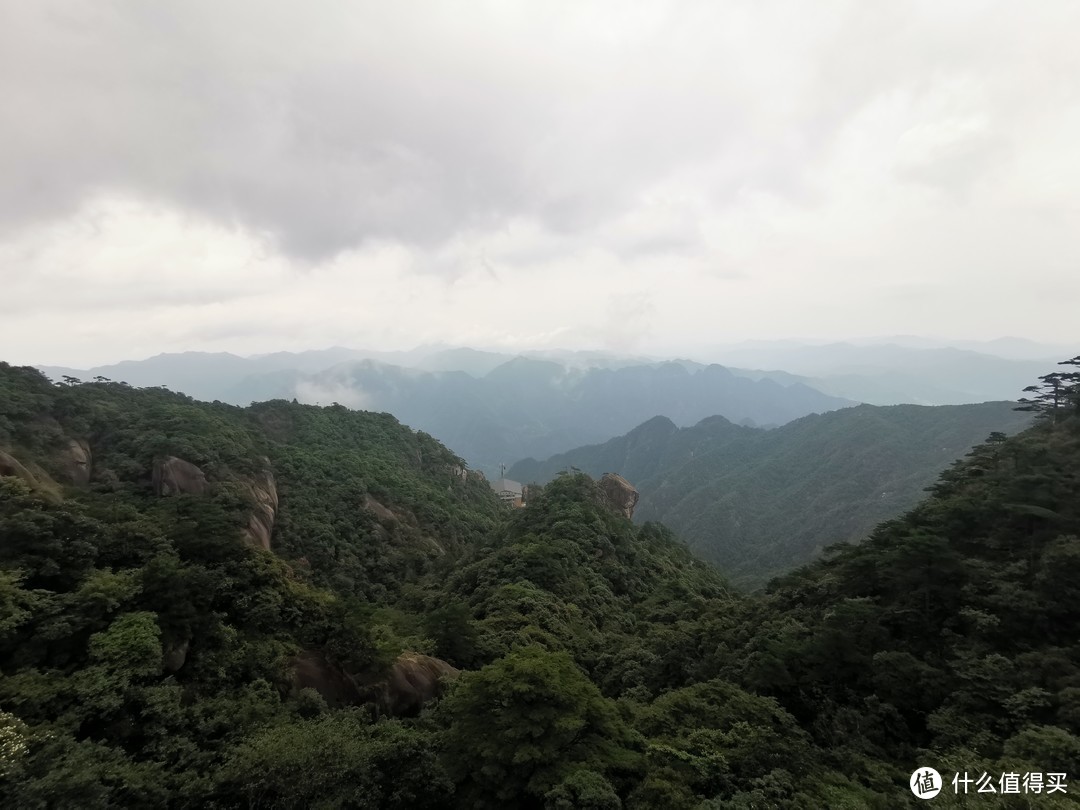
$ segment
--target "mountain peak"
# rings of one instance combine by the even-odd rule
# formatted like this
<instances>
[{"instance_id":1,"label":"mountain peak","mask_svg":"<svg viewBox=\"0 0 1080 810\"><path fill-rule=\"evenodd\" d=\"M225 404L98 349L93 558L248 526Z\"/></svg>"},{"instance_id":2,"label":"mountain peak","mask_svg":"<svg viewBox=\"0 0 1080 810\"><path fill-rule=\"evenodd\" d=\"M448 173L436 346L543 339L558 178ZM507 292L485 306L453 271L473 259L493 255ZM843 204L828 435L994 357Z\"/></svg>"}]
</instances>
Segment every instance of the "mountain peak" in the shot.
<instances>
[{"instance_id":1,"label":"mountain peak","mask_svg":"<svg viewBox=\"0 0 1080 810\"><path fill-rule=\"evenodd\" d=\"M647 420L630 431L627 436L639 436L643 434L658 435L670 435L680 430L675 423L668 416L658 415Z\"/></svg>"}]
</instances>

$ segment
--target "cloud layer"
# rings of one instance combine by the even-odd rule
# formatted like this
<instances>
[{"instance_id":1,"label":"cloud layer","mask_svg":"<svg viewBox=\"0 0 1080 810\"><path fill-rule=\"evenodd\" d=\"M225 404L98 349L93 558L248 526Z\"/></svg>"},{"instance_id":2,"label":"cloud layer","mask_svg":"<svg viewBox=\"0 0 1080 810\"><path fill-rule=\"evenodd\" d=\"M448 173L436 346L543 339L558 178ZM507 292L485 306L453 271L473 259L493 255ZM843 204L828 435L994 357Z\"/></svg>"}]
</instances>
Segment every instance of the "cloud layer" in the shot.
<instances>
[{"instance_id":1,"label":"cloud layer","mask_svg":"<svg viewBox=\"0 0 1080 810\"><path fill-rule=\"evenodd\" d=\"M579 345L682 351L737 337L932 332L979 338L1014 332L1056 341L1080 338L1067 315L1077 306L1080 204L1080 59L1073 44L1080 8L1073 2L868 4L856 2L544 3L189 2L181 4L43 0L0 9L0 336L4 354L25 362L87 362L183 348L265 351L361 341L390 349L429 339L508 346Z\"/></svg>"}]
</instances>

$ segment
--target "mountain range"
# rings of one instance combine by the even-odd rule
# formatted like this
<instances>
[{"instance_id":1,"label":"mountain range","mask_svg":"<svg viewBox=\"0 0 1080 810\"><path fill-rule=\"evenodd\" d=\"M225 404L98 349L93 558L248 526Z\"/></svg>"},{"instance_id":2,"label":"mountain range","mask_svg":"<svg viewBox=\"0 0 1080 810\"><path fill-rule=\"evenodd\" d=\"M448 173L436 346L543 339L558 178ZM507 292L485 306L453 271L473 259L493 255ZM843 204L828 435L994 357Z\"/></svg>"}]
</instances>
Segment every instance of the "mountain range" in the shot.
<instances>
[{"instance_id":1,"label":"mountain range","mask_svg":"<svg viewBox=\"0 0 1080 810\"><path fill-rule=\"evenodd\" d=\"M595 357L552 360L518 357L502 362L478 378L462 370L431 371L394 365L375 359L349 360L311 374L310 367L340 359L343 349L288 356L276 355L245 359L230 355L164 355L139 363L128 363L82 371L52 368L42 369L55 379L67 375L84 379L103 377L135 385L177 387L198 398L240 404L281 398L326 405L336 402L351 408L389 412L411 428L429 433L461 454L471 466L493 476L502 464L527 456L544 456L617 435L659 412L685 426L715 414L750 424L779 425L804 415L853 405L852 401L824 394L798 381L783 383L768 378L750 379L716 365L690 367L676 362L597 366ZM494 359L472 350L456 350L426 358L429 366L468 364L479 371Z\"/></svg>"},{"instance_id":2,"label":"mountain range","mask_svg":"<svg viewBox=\"0 0 1080 810\"><path fill-rule=\"evenodd\" d=\"M751 587L818 556L824 547L837 542L861 540L877 524L910 509L947 465L993 432L1013 434L1030 424L1030 414L1014 411L1015 403L990 402L957 406L860 406L801 418L771 431L740 426L720 417L711 417L682 430L668 418L657 416L624 435L597 445L584 447L540 461L529 458L514 464L506 475L518 481L544 483L565 472L579 470L594 476L613 471L634 482L642 497L634 519L663 521L700 555L716 564L733 582Z\"/></svg>"},{"instance_id":3,"label":"mountain range","mask_svg":"<svg viewBox=\"0 0 1080 810\"><path fill-rule=\"evenodd\" d=\"M204 400L239 404L282 398L312 404L340 403L349 407L388 412L455 448L471 466L495 477L503 465L525 457L545 458L578 446L606 441L659 413L684 428L717 414L738 423L775 427L802 416L856 404L959 404L1013 399L1028 382L1054 369L1055 359L1069 354L1060 348L1015 338L948 344L931 339L899 336L875 340L829 343L798 341L754 341L703 349L699 359L661 358L596 351L535 351L518 354L437 344L406 351L376 351L338 347L297 353L283 352L244 357L226 353L187 352L85 369L40 366L54 381L66 376L86 380L101 377L140 386L164 386Z\"/></svg>"},{"instance_id":4,"label":"mountain range","mask_svg":"<svg viewBox=\"0 0 1080 810\"><path fill-rule=\"evenodd\" d=\"M1080 386L1072 380L1039 407L1034 426L1011 438L996 434L946 470L912 509L752 594L739 593L660 523L628 521L626 495L573 470L530 494L527 508L509 509L451 450L384 415L276 400L243 408L120 383L50 384L38 371L0 366L0 807L374 807L396 810L477 808L886 808L915 806L909 781L916 762L943 769L946 807L969 805L949 788L948 774L1046 774L1046 789L1080 770L1080 590ZM1004 402L971 408L851 408L756 432L715 417L685 431L655 419L603 461L625 460L646 477L690 450L681 467L703 477L742 465L756 482L737 493L753 512L798 504L800 479L831 481L831 495L849 496L891 460L921 457L915 441L925 434L948 452L961 424L1013 415ZM1039 806L1068 808L1072 795L1040 795ZM808 513L847 529L844 510ZM754 464L762 442L779 442L767 464ZM777 553L794 533L784 529L774 540Z\"/></svg>"},{"instance_id":5,"label":"mountain range","mask_svg":"<svg viewBox=\"0 0 1080 810\"><path fill-rule=\"evenodd\" d=\"M1052 370L1057 360L1072 355L1067 348L1050 355L1051 348L1015 340L973 345L1008 353L1007 357L974 350L906 339L903 345L892 343L858 344L847 342L812 345L781 341L750 342L711 350L708 354L712 360L740 370L754 378L770 378L785 382L796 380L832 395L877 405L908 404L940 405L1011 399L1035 378Z\"/></svg>"}]
</instances>

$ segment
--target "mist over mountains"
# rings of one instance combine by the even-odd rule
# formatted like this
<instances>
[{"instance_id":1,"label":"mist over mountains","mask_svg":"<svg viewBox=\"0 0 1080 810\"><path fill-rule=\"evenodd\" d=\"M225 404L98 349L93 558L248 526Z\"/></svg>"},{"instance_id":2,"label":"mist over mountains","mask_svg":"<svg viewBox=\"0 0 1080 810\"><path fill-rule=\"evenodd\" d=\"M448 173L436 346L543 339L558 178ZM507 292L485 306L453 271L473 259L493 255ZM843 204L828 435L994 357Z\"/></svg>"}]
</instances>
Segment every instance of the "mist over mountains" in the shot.
<instances>
[{"instance_id":1,"label":"mist over mountains","mask_svg":"<svg viewBox=\"0 0 1080 810\"><path fill-rule=\"evenodd\" d=\"M293 399L312 404L338 403L354 409L389 412L409 427L427 432L458 452L474 467L494 475L501 464L531 455L545 456L583 444L601 441L630 429L658 412L686 426L718 413L734 421L775 426L807 414L848 406L854 402L823 394L799 382L783 384L770 379L751 380L716 365L690 369L675 362L629 365L607 358L564 357L561 362L523 357L512 358L487 370L494 358L472 350L456 350L417 359L417 365L435 368L465 364L482 377L460 370L430 370L393 365L376 358L352 359L311 374L313 364L341 359L340 351L298 354L292 366L280 355L246 359L228 355L166 355L143 362L70 374L93 376L125 375L121 379L137 386L163 385L185 391L198 398L240 404L275 399ZM610 367L592 365L598 358ZM55 377L62 370L45 369Z\"/></svg>"},{"instance_id":2,"label":"mist over mountains","mask_svg":"<svg viewBox=\"0 0 1080 810\"><path fill-rule=\"evenodd\" d=\"M714 363L594 351L539 351L517 354L435 344L401 352L339 348L295 353L283 352L246 357L225 353L170 354L87 369L40 367L55 380L66 374L86 380L99 376L137 386L165 386L200 399L245 405L256 400L287 399L312 404L339 403L351 408L390 412L409 427L429 433L462 455L473 467L495 475L500 466L528 457L543 458L620 435L660 414L687 428L712 415L754 426L779 426L797 418L857 404L955 404L1014 399L1025 385L1053 366L1053 361L1030 358L1056 349L1017 339L1004 339L984 345L1013 355L1005 357L936 344L928 340L902 337L876 344L755 341L702 351Z\"/></svg>"},{"instance_id":3,"label":"mist over mountains","mask_svg":"<svg viewBox=\"0 0 1080 810\"><path fill-rule=\"evenodd\" d=\"M752 376L772 378L784 382L796 379L829 394L876 405L911 404L933 405L954 404L1013 399L1032 380L1049 371L1058 360L1070 354L1069 349L1046 346L1016 339L1004 339L983 344L965 342L967 346L982 346L1007 354L1002 356L972 349L937 345L933 341L910 338L897 338L902 342L860 345L852 342L806 345L782 341L757 341L716 349L709 354L717 362L744 369L756 369Z\"/></svg>"}]
</instances>

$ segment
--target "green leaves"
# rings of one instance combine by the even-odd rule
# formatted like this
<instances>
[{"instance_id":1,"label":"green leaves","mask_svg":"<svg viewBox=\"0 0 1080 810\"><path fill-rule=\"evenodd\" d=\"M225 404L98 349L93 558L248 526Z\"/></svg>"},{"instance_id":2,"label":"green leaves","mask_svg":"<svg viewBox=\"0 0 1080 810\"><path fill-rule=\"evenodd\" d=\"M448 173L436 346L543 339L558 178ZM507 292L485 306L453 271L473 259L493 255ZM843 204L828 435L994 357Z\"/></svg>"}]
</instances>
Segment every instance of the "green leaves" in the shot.
<instances>
[{"instance_id":1,"label":"green leaves","mask_svg":"<svg viewBox=\"0 0 1080 810\"><path fill-rule=\"evenodd\" d=\"M392 720L371 724L359 712L345 711L318 718L270 725L250 736L232 751L217 778L217 795L230 805L319 808L327 810L344 807L375 810L408 810L442 806L453 787L440 767L426 733Z\"/></svg>"},{"instance_id":2,"label":"green leaves","mask_svg":"<svg viewBox=\"0 0 1080 810\"><path fill-rule=\"evenodd\" d=\"M146 677L155 674L160 668L162 652L160 640L160 634L155 615L146 611L121 615L104 631L91 636L89 646L89 661L126 678Z\"/></svg>"},{"instance_id":3,"label":"green leaves","mask_svg":"<svg viewBox=\"0 0 1080 810\"><path fill-rule=\"evenodd\" d=\"M565 653L554 653L529 645L474 673L465 673L439 707L438 716L445 725L442 758L462 797L474 806L504 806L508 803L536 803L579 769L623 772L637 768L639 744L613 707Z\"/></svg>"}]
</instances>

